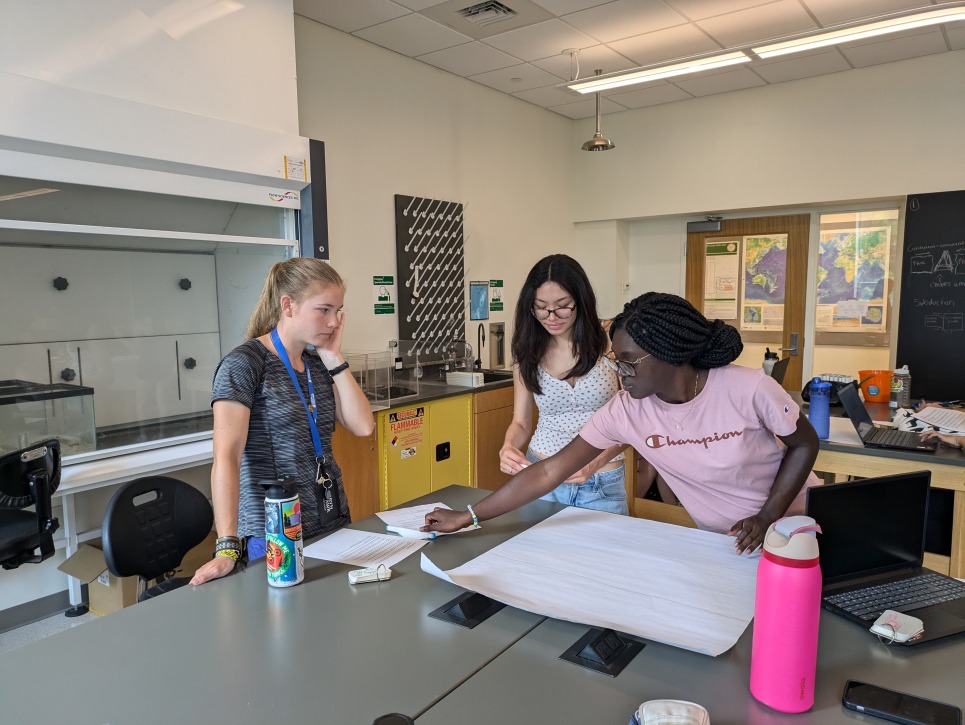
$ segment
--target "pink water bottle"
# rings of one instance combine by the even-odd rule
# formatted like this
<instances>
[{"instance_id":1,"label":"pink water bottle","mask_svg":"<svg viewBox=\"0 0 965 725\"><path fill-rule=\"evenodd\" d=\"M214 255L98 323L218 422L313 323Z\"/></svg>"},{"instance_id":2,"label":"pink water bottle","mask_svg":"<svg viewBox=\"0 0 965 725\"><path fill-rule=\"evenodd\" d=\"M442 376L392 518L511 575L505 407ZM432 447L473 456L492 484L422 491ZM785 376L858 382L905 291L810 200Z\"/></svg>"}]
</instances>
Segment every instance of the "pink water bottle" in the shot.
<instances>
[{"instance_id":1,"label":"pink water bottle","mask_svg":"<svg viewBox=\"0 0 965 725\"><path fill-rule=\"evenodd\" d=\"M766 534L757 577L750 680L750 691L757 700L778 711L796 713L808 710L813 706L822 583L816 534L820 530L813 518L805 516L790 516L771 524Z\"/></svg>"}]
</instances>

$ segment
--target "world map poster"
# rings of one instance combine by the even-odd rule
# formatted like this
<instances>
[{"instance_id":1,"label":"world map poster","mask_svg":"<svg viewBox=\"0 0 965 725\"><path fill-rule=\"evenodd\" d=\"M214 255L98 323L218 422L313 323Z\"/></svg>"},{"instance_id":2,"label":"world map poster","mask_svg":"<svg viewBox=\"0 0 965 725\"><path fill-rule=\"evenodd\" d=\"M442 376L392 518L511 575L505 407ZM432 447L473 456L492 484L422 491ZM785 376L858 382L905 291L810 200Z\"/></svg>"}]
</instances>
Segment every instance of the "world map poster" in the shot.
<instances>
[{"instance_id":1,"label":"world map poster","mask_svg":"<svg viewBox=\"0 0 965 725\"><path fill-rule=\"evenodd\" d=\"M788 234L777 234L765 236L747 236L742 239L744 267L741 306L741 329L749 331L778 331L783 329Z\"/></svg>"},{"instance_id":2,"label":"world map poster","mask_svg":"<svg viewBox=\"0 0 965 725\"><path fill-rule=\"evenodd\" d=\"M843 332L884 332L887 328L887 308L884 295L889 271L890 227L876 227L845 231L821 231L819 246L819 263L817 273L817 302L816 329L820 331Z\"/></svg>"}]
</instances>

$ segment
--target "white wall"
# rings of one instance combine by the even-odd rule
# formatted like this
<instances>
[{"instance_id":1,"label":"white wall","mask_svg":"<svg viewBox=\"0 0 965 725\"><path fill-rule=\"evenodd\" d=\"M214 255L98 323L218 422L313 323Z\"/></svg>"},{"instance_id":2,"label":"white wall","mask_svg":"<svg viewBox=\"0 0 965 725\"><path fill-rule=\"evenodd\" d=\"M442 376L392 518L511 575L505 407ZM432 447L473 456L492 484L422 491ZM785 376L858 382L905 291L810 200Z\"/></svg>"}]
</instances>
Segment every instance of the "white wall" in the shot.
<instances>
[{"instance_id":1,"label":"white wall","mask_svg":"<svg viewBox=\"0 0 965 725\"><path fill-rule=\"evenodd\" d=\"M965 166L962 162L962 130L965 126L965 50L608 115L603 119L606 133L618 146L613 152L581 155L575 150L575 206L571 214L575 221L623 219L867 199L964 188ZM593 132L590 119L574 124L570 148Z\"/></svg>"},{"instance_id":2,"label":"white wall","mask_svg":"<svg viewBox=\"0 0 965 725\"><path fill-rule=\"evenodd\" d=\"M466 280L504 279L505 311L491 313L491 321L506 321L509 336L516 293L533 263L548 253L573 251L572 190L571 120L407 58L296 15L295 22L301 135L325 141L326 149L331 262L347 280L345 350L381 350L398 335L396 315L374 315L372 275L396 275L394 212L395 193L453 200L465 203ZM467 337L475 347L475 322Z\"/></svg>"}]
</instances>

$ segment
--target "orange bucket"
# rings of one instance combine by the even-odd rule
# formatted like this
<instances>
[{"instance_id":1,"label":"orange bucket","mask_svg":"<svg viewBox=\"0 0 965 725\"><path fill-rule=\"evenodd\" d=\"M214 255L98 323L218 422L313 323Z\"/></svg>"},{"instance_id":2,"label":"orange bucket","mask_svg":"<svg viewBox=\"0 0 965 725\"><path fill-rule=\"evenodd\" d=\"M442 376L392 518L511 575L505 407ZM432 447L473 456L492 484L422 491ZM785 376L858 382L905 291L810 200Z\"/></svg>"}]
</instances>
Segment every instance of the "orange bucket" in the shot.
<instances>
[{"instance_id":1,"label":"orange bucket","mask_svg":"<svg viewBox=\"0 0 965 725\"><path fill-rule=\"evenodd\" d=\"M865 401L870 402L889 402L891 383L891 379L893 374L893 370L862 370L858 372L860 387L863 393Z\"/></svg>"}]
</instances>

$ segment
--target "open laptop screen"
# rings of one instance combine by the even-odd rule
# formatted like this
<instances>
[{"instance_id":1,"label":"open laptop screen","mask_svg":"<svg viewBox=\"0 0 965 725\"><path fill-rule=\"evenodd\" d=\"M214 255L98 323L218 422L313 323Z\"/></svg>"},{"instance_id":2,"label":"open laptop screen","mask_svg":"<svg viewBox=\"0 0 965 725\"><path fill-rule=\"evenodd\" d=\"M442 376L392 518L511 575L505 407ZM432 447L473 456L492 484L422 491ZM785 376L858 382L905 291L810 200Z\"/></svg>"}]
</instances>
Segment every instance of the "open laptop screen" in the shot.
<instances>
[{"instance_id":1,"label":"open laptop screen","mask_svg":"<svg viewBox=\"0 0 965 725\"><path fill-rule=\"evenodd\" d=\"M818 535L821 565L824 584L831 585L867 576L921 566L924 552L924 540L930 478L930 472L916 472L813 487L808 490L806 512L821 526L823 533Z\"/></svg>"}]
</instances>

